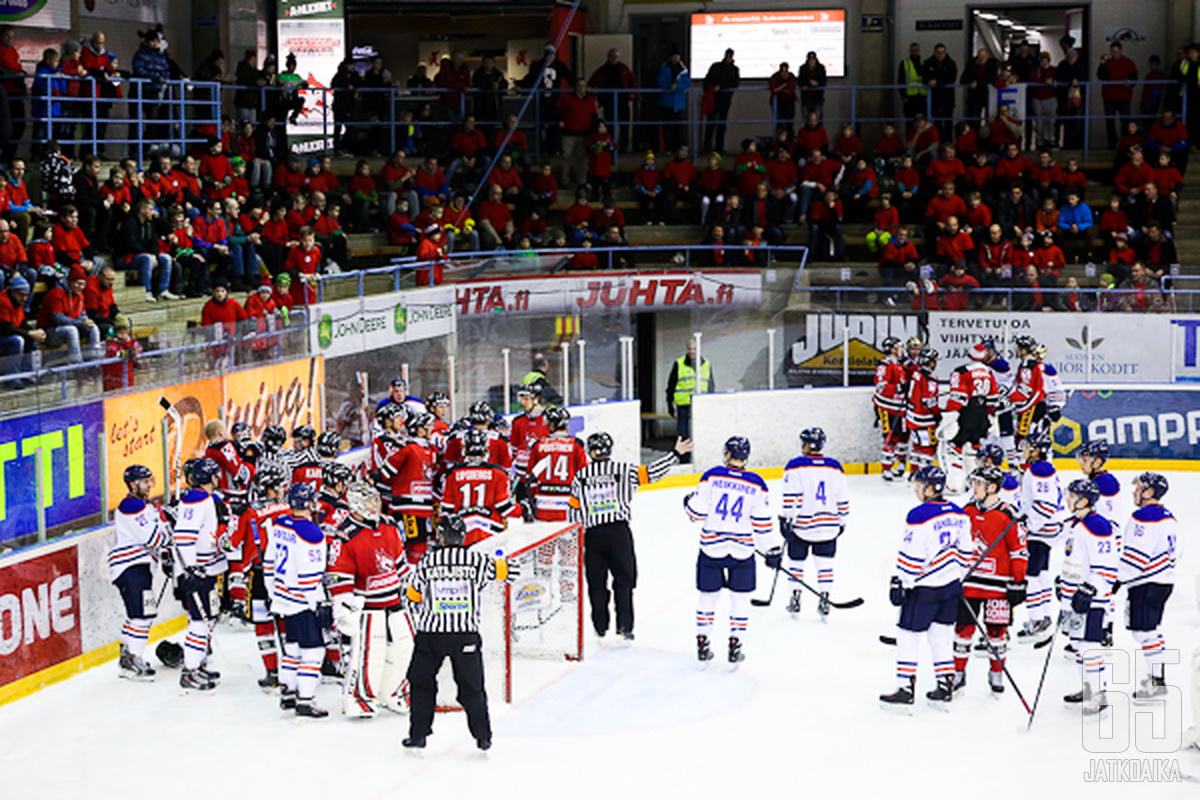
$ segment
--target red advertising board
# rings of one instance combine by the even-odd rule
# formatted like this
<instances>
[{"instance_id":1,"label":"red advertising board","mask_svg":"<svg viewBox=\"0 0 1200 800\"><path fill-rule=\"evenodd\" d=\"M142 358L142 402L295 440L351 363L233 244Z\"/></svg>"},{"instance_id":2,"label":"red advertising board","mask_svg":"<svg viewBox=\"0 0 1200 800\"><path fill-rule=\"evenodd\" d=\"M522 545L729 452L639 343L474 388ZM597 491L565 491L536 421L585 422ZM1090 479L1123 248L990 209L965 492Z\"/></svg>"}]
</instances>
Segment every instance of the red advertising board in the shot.
<instances>
[{"instance_id":1,"label":"red advertising board","mask_svg":"<svg viewBox=\"0 0 1200 800\"><path fill-rule=\"evenodd\" d=\"M77 548L67 547L51 553L0 568L0 687L82 654Z\"/></svg>"}]
</instances>

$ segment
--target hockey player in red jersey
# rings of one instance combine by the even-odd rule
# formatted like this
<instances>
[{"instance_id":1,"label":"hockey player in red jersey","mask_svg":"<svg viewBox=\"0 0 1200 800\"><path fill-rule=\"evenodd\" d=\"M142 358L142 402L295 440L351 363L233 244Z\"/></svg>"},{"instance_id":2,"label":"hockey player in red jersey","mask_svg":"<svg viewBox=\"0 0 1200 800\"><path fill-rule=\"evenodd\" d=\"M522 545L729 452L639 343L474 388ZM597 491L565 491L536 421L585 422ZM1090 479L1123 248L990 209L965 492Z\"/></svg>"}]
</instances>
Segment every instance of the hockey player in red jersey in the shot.
<instances>
[{"instance_id":1,"label":"hockey player in red jersey","mask_svg":"<svg viewBox=\"0 0 1200 800\"><path fill-rule=\"evenodd\" d=\"M1022 453L1021 442L1040 426L1047 413L1046 394L1046 381L1043 362L1037 354L1045 352L1030 335L1022 335L1014 338L1013 342L1019 364L1015 384L1009 396L1013 409L1015 420L1015 441L1017 453Z\"/></svg>"},{"instance_id":2,"label":"hockey player in red jersey","mask_svg":"<svg viewBox=\"0 0 1200 800\"><path fill-rule=\"evenodd\" d=\"M535 442L550 434L544 414L545 410L541 403L542 387L537 383L527 383L518 389L518 398L522 405L524 412L513 420L511 427L510 443L513 451L513 458L516 476L521 479L527 474L529 463L529 454Z\"/></svg>"},{"instance_id":3,"label":"hockey player in red jersey","mask_svg":"<svg viewBox=\"0 0 1200 800\"><path fill-rule=\"evenodd\" d=\"M406 555L413 564L418 562L433 534L433 504L432 484L435 453L427 440L433 424L433 415L423 412L409 417L407 424L408 442L384 462L380 471L390 483L390 510L392 517L402 524Z\"/></svg>"},{"instance_id":4,"label":"hockey player in red jersey","mask_svg":"<svg viewBox=\"0 0 1200 800\"><path fill-rule=\"evenodd\" d=\"M461 437L465 460L451 468L444 478L441 488L440 511L444 514L457 514L463 521L467 531L465 545L469 546L490 536L502 532L506 527L506 518L516 506L510 495L508 473L497 465L488 462L489 438L487 431L471 428Z\"/></svg>"},{"instance_id":5,"label":"hockey player in red jersey","mask_svg":"<svg viewBox=\"0 0 1200 800\"><path fill-rule=\"evenodd\" d=\"M996 544L964 583L963 593L964 599L959 608L954 649L955 673L955 692L966 686L965 670L978 617L986 629L990 658L989 684L993 693L1004 692L1003 667L1008 644L1008 629L1012 621L1012 605L1023 602L1026 590L1025 577L1028 558L1025 533L1021 524L1015 520L1015 510L1002 501L1001 492L1005 476L998 466L982 466L973 472L970 481L974 499L963 508L970 518L974 548L973 561L978 559L1002 535L1005 541Z\"/></svg>"},{"instance_id":6,"label":"hockey player in red jersey","mask_svg":"<svg viewBox=\"0 0 1200 800\"><path fill-rule=\"evenodd\" d=\"M877 365L875 370L873 403L883 439L882 450L882 478L888 481L904 475L904 466L902 462L894 468L896 448L902 442L906 444L908 435L904 420L908 375L902 363L902 343L898 338L889 336L882 343L884 357Z\"/></svg>"},{"instance_id":7,"label":"hockey player in red jersey","mask_svg":"<svg viewBox=\"0 0 1200 800\"><path fill-rule=\"evenodd\" d=\"M571 486L577 472L588 464L587 454L582 441L568 434L569 410L559 407L550 407L543 415L549 429L549 435L538 440L531 449L527 473L531 496L534 502L536 520L542 521L566 521Z\"/></svg>"},{"instance_id":8,"label":"hockey player in red jersey","mask_svg":"<svg viewBox=\"0 0 1200 800\"><path fill-rule=\"evenodd\" d=\"M959 366L952 371L949 382L949 393L938 436L947 442L947 490L952 493L960 493L966 490L965 479L964 450L975 454L990 427L990 415L994 414L999 400L999 388L992 370L984 363L987 356L987 349L981 344L977 344L968 352L972 363Z\"/></svg>"},{"instance_id":9,"label":"hockey player in red jersey","mask_svg":"<svg viewBox=\"0 0 1200 800\"><path fill-rule=\"evenodd\" d=\"M412 632L401 603L400 594L411 568L405 557L402 537L396 527L381 518L380 497L370 484L362 482L350 485L345 493L350 514L341 522L337 537L331 546L326 579L334 608L334 619L338 630L351 639L350 657L343 687L343 713L350 717L373 717L381 706L401 715L407 713L407 684L404 678L412 651Z\"/></svg>"},{"instance_id":10,"label":"hockey player in red jersey","mask_svg":"<svg viewBox=\"0 0 1200 800\"><path fill-rule=\"evenodd\" d=\"M425 400L426 410L434 416L434 422L431 438L437 438L443 436L449 432L452 426L450 418L450 399L444 392L436 391L429 394Z\"/></svg>"},{"instance_id":11,"label":"hockey player in red jersey","mask_svg":"<svg viewBox=\"0 0 1200 800\"><path fill-rule=\"evenodd\" d=\"M402 405L387 403L379 406L376 412L376 420L380 429L372 441L370 456L367 467L367 471L376 489L384 500L384 513L390 513L388 501L391 491L391 481L381 472L387 460L404 446L402 427L407 415Z\"/></svg>"},{"instance_id":12,"label":"hockey player in red jersey","mask_svg":"<svg viewBox=\"0 0 1200 800\"><path fill-rule=\"evenodd\" d=\"M249 489L253 478L253 467L242 460L234 442L229 439L224 421L218 419L209 421L205 426L205 435L208 442L203 456L214 461L220 468L218 489L235 514L239 514L245 510L248 502Z\"/></svg>"},{"instance_id":13,"label":"hockey player in red jersey","mask_svg":"<svg viewBox=\"0 0 1200 800\"><path fill-rule=\"evenodd\" d=\"M321 489L318 493L313 519L329 536L335 531L348 513L349 509L343 498L344 491L353 479L353 472L350 467L336 461L332 461L323 466Z\"/></svg>"},{"instance_id":14,"label":"hockey player in red jersey","mask_svg":"<svg viewBox=\"0 0 1200 800\"><path fill-rule=\"evenodd\" d=\"M936 368L939 354L934 348L923 347L917 358L917 367L912 373L908 389L906 419L906 426L910 433L911 454L910 458L911 470L914 473L924 466L928 466L934 463L937 445L937 428L940 417L938 401L938 379L932 374Z\"/></svg>"},{"instance_id":15,"label":"hockey player in red jersey","mask_svg":"<svg viewBox=\"0 0 1200 800\"><path fill-rule=\"evenodd\" d=\"M485 461L506 471L511 469L513 462L511 449L508 442L497 432L489 429L494 413L490 405L485 401L479 400L470 407L467 418L471 424L471 430L479 430L485 433L488 445ZM443 468L447 469L464 460L464 442L467 431L457 431L446 440L441 456Z\"/></svg>"},{"instance_id":16,"label":"hockey player in red jersey","mask_svg":"<svg viewBox=\"0 0 1200 800\"><path fill-rule=\"evenodd\" d=\"M262 555L267 546L268 523L281 514L289 513L290 507L282 498L288 481L283 472L271 465L259 470L255 478L254 493L258 501L240 516L235 530L230 536L231 552L230 592L234 602L234 615L248 619L254 626L260 655L267 675L258 682L265 692L278 688L278 660L279 640L277 636L278 619L270 613L267 588L263 578Z\"/></svg>"}]
</instances>

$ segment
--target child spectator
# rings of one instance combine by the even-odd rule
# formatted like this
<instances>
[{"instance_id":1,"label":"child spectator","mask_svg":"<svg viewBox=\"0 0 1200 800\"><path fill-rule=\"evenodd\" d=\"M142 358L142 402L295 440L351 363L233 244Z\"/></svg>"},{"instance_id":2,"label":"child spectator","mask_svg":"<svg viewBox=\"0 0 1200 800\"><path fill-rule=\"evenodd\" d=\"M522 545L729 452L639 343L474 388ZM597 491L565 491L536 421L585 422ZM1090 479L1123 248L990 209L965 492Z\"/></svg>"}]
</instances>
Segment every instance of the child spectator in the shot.
<instances>
[{"instance_id":1,"label":"child spectator","mask_svg":"<svg viewBox=\"0 0 1200 800\"><path fill-rule=\"evenodd\" d=\"M356 232L367 232L372 230L371 220L372 216L379 213L380 207L380 197L376 180L372 175L370 163L365 160L359 160L356 165L354 174L349 182L349 190L354 211L352 219L352 223Z\"/></svg>"},{"instance_id":2,"label":"child spectator","mask_svg":"<svg viewBox=\"0 0 1200 800\"><path fill-rule=\"evenodd\" d=\"M1166 151L1159 153L1157 165L1153 171L1153 180L1162 196L1171 198L1177 209L1179 191L1183 185L1182 173L1172 163L1172 154Z\"/></svg>"},{"instance_id":3,"label":"child spectator","mask_svg":"<svg viewBox=\"0 0 1200 800\"><path fill-rule=\"evenodd\" d=\"M878 253L883 250L895 234L899 226L899 216L897 210L891 205L891 194L883 193L880 197L880 207L874 213L874 221L872 230L866 236L866 242L869 252L873 254Z\"/></svg>"},{"instance_id":4,"label":"child spectator","mask_svg":"<svg viewBox=\"0 0 1200 800\"><path fill-rule=\"evenodd\" d=\"M921 210L918 201L921 181L920 174L914 166L912 155L905 154L901 158L899 167L894 175L897 207L902 220L908 222L914 221L919 215Z\"/></svg>"},{"instance_id":5,"label":"child spectator","mask_svg":"<svg viewBox=\"0 0 1200 800\"><path fill-rule=\"evenodd\" d=\"M1035 262L1038 268L1040 279L1043 285L1052 287L1056 285L1057 279L1065 264L1065 257L1061 249L1055 244L1052 229L1041 232L1041 245L1037 250L1035 256Z\"/></svg>"},{"instance_id":6,"label":"child spectator","mask_svg":"<svg viewBox=\"0 0 1200 800\"><path fill-rule=\"evenodd\" d=\"M1093 225L1093 217L1090 207L1083 203L1077 191L1072 190L1067 193L1067 204L1059 211L1058 222L1058 230L1059 240L1066 254L1076 257L1082 256L1090 249Z\"/></svg>"},{"instance_id":7,"label":"child spectator","mask_svg":"<svg viewBox=\"0 0 1200 800\"><path fill-rule=\"evenodd\" d=\"M1039 154L1037 163L1031 165L1029 172L1031 191L1037 202L1050 195L1057 203L1060 199L1060 193L1062 181L1062 170L1053 159L1049 150L1042 150Z\"/></svg>"},{"instance_id":8,"label":"child spectator","mask_svg":"<svg viewBox=\"0 0 1200 800\"><path fill-rule=\"evenodd\" d=\"M134 386L134 369L144 367L140 359L142 351L140 344L133 338L129 317L119 313L114 319L112 333L105 343L105 359L123 359L118 363L107 363L102 366L102 378L104 391L115 391Z\"/></svg>"},{"instance_id":9,"label":"child spectator","mask_svg":"<svg viewBox=\"0 0 1200 800\"><path fill-rule=\"evenodd\" d=\"M557 201L558 185L557 180L553 173L551 164L547 162L542 164L539 171L532 176L530 196L531 203L546 208L552 207Z\"/></svg>"},{"instance_id":10,"label":"child spectator","mask_svg":"<svg viewBox=\"0 0 1200 800\"><path fill-rule=\"evenodd\" d=\"M1049 232L1054 232L1058 227L1060 212L1056 206L1054 197L1050 196L1045 196L1042 201L1042 206L1037 213L1036 220L1036 230L1039 234Z\"/></svg>"},{"instance_id":11,"label":"child spectator","mask_svg":"<svg viewBox=\"0 0 1200 800\"><path fill-rule=\"evenodd\" d=\"M865 220L868 216L868 205L879 196L879 181L874 169L868 165L866 160L859 155L854 161L852 166L842 183L842 194L847 198L849 219L854 221Z\"/></svg>"},{"instance_id":12,"label":"child spectator","mask_svg":"<svg viewBox=\"0 0 1200 800\"><path fill-rule=\"evenodd\" d=\"M1077 190L1081 199L1086 198L1087 178L1080 168L1076 158L1068 158L1066 165L1062 170L1060 174L1060 182L1063 191Z\"/></svg>"},{"instance_id":13,"label":"child spectator","mask_svg":"<svg viewBox=\"0 0 1200 800\"><path fill-rule=\"evenodd\" d=\"M656 222L660 225L665 225L662 178L660 170L655 166L655 154L648 150L643 157L643 164L634 174L634 190L645 224L650 226ZM761 169L761 156L758 162Z\"/></svg>"},{"instance_id":14,"label":"child spectator","mask_svg":"<svg viewBox=\"0 0 1200 800\"><path fill-rule=\"evenodd\" d=\"M861 138L856 134L852 123L845 122L831 147L831 153L841 160L847 166L853 164L856 159L862 155L863 150Z\"/></svg>"},{"instance_id":15,"label":"child spectator","mask_svg":"<svg viewBox=\"0 0 1200 800\"><path fill-rule=\"evenodd\" d=\"M315 304L318 298L315 286L319 282L323 259L321 251L317 245L314 231L306 225L299 233L299 245L290 250L284 268L292 277L292 294L295 304L302 307Z\"/></svg>"},{"instance_id":16,"label":"child spectator","mask_svg":"<svg viewBox=\"0 0 1200 800\"><path fill-rule=\"evenodd\" d=\"M987 232L993 221L993 217L991 209L983 203L983 197L981 191L971 191L969 195L967 209L960 221L963 230L970 235L977 245L987 237Z\"/></svg>"},{"instance_id":17,"label":"child spectator","mask_svg":"<svg viewBox=\"0 0 1200 800\"><path fill-rule=\"evenodd\" d=\"M896 168L905 149L904 141L896 132L895 126L890 123L885 123L881 134L875 143L874 152L876 159L882 159L889 171Z\"/></svg>"},{"instance_id":18,"label":"child spectator","mask_svg":"<svg viewBox=\"0 0 1200 800\"><path fill-rule=\"evenodd\" d=\"M949 273L943 276L939 281L939 285L943 292L942 301L942 309L949 311L965 311L968 307L968 295L972 290L980 288L980 284L976 278L966 273L966 264L960 261L954 263Z\"/></svg>"},{"instance_id":19,"label":"child spectator","mask_svg":"<svg viewBox=\"0 0 1200 800\"><path fill-rule=\"evenodd\" d=\"M987 154L983 152L976 152L973 158L973 163L965 167L964 174L966 183L970 189L984 193L987 197L992 197L995 174L995 168L989 163Z\"/></svg>"},{"instance_id":20,"label":"child spectator","mask_svg":"<svg viewBox=\"0 0 1200 800\"><path fill-rule=\"evenodd\" d=\"M615 143L604 120L596 119L592 132L585 141L585 145L588 157L587 182L591 188L592 199L601 199L609 194L612 170L613 156L616 151Z\"/></svg>"},{"instance_id":21,"label":"child spectator","mask_svg":"<svg viewBox=\"0 0 1200 800\"><path fill-rule=\"evenodd\" d=\"M465 240L466 244L464 250L471 252L480 251L480 241L475 222L468 205L466 196L458 193L452 200L446 213L445 228L447 235L447 251L456 249L459 240ZM535 207L523 224L533 225L530 220L541 221L540 232L544 236L546 226L543 219L538 219L545 214ZM542 239L535 236L530 236L540 243Z\"/></svg>"},{"instance_id":22,"label":"child spectator","mask_svg":"<svg viewBox=\"0 0 1200 800\"><path fill-rule=\"evenodd\" d=\"M725 196L728 191L728 173L719 167L721 158L717 153L711 153L708 158L707 167L699 173L698 180L700 195L700 224L708 224L711 215L710 208L715 204L718 210L725 200Z\"/></svg>"},{"instance_id":23,"label":"child spectator","mask_svg":"<svg viewBox=\"0 0 1200 800\"><path fill-rule=\"evenodd\" d=\"M417 232L410 218L410 212L407 199L401 198L397 203L395 210L388 218L387 225L388 244L392 246L401 246L409 249L415 243Z\"/></svg>"},{"instance_id":24,"label":"child spectator","mask_svg":"<svg viewBox=\"0 0 1200 800\"><path fill-rule=\"evenodd\" d=\"M281 327L281 321L278 317L278 310L273 299L273 288L269 279L262 278L255 290L248 296L244 309L248 318L255 321L255 335L251 343L251 353L255 360L268 360L278 342L278 337L265 335Z\"/></svg>"},{"instance_id":25,"label":"child spectator","mask_svg":"<svg viewBox=\"0 0 1200 800\"><path fill-rule=\"evenodd\" d=\"M758 183L762 180L766 173L765 161L762 155L757 152L757 144L755 140L749 138L742 141L742 152L736 159L734 165L734 173L737 184L737 190L739 195L746 198L752 195Z\"/></svg>"},{"instance_id":26,"label":"child spectator","mask_svg":"<svg viewBox=\"0 0 1200 800\"><path fill-rule=\"evenodd\" d=\"M698 175L694 164L691 159L689 147L684 143L678 149L676 158L669 162L663 170L662 176L666 191L665 203L668 220L674 225L678 217L677 205L682 204L687 208L696 204L697 198Z\"/></svg>"},{"instance_id":27,"label":"child spectator","mask_svg":"<svg viewBox=\"0 0 1200 800\"><path fill-rule=\"evenodd\" d=\"M837 193L831 189L825 192L823 198L812 204L809 215L809 245L816 261L832 260L837 261L845 261L843 229L844 211L841 203L837 198Z\"/></svg>"},{"instance_id":28,"label":"child spectator","mask_svg":"<svg viewBox=\"0 0 1200 800\"><path fill-rule=\"evenodd\" d=\"M785 150L780 149L775 152L775 157L766 165L766 178L772 194L782 212L784 221L792 219L798 200L797 189L799 181L799 172L795 164L789 157Z\"/></svg>"},{"instance_id":29,"label":"child spectator","mask_svg":"<svg viewBox=\"0 0 1200 800\"><path fill-rule=\"evenodd\" d=\"M1129 247L1128 234L1122 230L1112 234L1112 246L1107 255L1107 271L1113 275L1115 281L1119 283L1124 281L1129 274L1132 266L1136 259L1136 253Z\"/></svg>"},{"instance_id":30,"label":"child spectator","mask_svg":"<svg viewBox=\"0 0 1200 800\"><path fill-rule=\"evenodd\" d=\"M963 121L957 125L954 147L962 163L966 164L973 161L975 155L979 150L977 134L974 128L969 122Z\"/></svg>"}]
</instances>

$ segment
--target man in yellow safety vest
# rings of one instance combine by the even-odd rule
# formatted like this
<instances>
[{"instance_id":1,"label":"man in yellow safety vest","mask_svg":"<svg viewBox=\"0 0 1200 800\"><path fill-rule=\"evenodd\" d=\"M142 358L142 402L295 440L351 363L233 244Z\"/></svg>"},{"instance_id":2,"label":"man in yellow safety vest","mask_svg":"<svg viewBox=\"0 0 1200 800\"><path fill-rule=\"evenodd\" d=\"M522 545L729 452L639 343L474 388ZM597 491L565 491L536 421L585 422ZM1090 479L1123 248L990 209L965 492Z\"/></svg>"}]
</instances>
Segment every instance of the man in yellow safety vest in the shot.
<instances>
[{"instance_id":1,"label":"man in yellow safety vest","mask_svg":"<svg viewBox=\"0 0 1200 800\"><path fill-rule=\"evenodd\" d=\"M711 393L714 389L711 364L708 359L703 359L699 367L699 376L696 369L696 348L695 339L689 339L686 356L681 356L674 362L666 387L666 399L669 413L677 417L677 435L685 439L693 438L690 429L692 395L699 393ZM690 453L681 458L682 463L690 463Z\"/></svg>"},{"instance_id":2,"label":"man in yellow safety vest","mask_svg":"<svg viewBox=\"0 0 1200 800\"><path fill-rule=\"evenodd\" d=\"M897 76L897 83L903 86L899 90L905 119L911 122L917 114L926 114L926 98L928 90L922 78L923 67L924 63L921 57L921 49L918 43L914 42L910 44L909 56L900 63Z\"/></svg>"}]
</instances>

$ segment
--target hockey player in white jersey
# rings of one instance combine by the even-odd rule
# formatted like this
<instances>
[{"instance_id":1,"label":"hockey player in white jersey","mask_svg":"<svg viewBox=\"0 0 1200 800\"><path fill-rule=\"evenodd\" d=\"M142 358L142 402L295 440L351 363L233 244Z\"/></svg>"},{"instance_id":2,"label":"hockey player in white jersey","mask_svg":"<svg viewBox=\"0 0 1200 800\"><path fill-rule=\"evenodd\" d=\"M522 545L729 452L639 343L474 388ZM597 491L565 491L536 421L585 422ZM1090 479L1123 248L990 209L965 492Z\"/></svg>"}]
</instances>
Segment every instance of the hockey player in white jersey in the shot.
<instances>
[{"instance_id":1,"label":"hockey player in white jersey","mask_svg":"<svg viewBox=\"0 0 1200 800\"><path fill-rule=\"evenodd\" d=\"M1141 649L1145 666L1140 686L1133 694L1134 703L1145 703L1168 694L1165 681L1165 640L1159 628L1165 605L1173 590L1178 530L1175 518L1160 502L1168 489L1167 479L1162 474L1147 472L1139 475L1133 482L1133 501L1136 508L1124 528L1118 572L1118 585L1113 587L1114 594L1119 586L1127 587L1127 628Z\"/></svg>"},{"instance_id":2,"label":"hockey player in white jersey","mask_svg":"<svg viewBox=\"0 0 1200 800\"><path fill-rule=\"evenodd\" d=\"M228 565L225 555L218 546L219 528L217 501L213 494L221 469L217 463L207 457L193 461L186 473L190 488L182 497L175 511L175 543L179 557L178 596L186 611L189 619L184 645L184 668L179 682L184 690L207 691L215 688L221 674L207 668L206 661L217 605L214 591L218 576L225 572Z\"/></svg>"},{"instance_id":3,"label":"hockey player in white jersey","mask_svg":"<svg viewBox=\"0 0 1200 800\"><path fill-rule=\"evenodd\" d=\"M1105 662L1100 649L1107 606L1111 603L1113 586L1117 578L1119 551L1116 530L1110 521L1094 510L1101 494L1093 481L1078 478L1068 485L1067 507L1071 515L1066 556L1078 563L1079 582L1071 596L1071 613L1067 626L1076 651L1076 660L1081 666L1083 683L1080 691L1064 697L1066 703L1081 703L1084 716L1097 715L1107 707L1105 696Z\"/></svg>"},{"instance_id":4,"label":"hockey player in white jersey","mask_svg":"<svg viewBox=\"0 0 1200 800\"><path fill-rule=\"evenodd\" d=\"M1012 404L1008 396L1015 386L1016 374L1009 363L999 352L993 338L983 339L982 344L986 352L984 362L992 372L997 384L999 394L996 405L996 417L1001 447L1005 456L1011 461L1015 461L1016 454L1015 441L1015 431Z\"/></svg>"},{"instance_id":5,"label":"hockey player in white jersey","mask_svg":"<svg viewBox=\"0 0 1200 800\"><path fill-rule=\"evenodd\" d=\"M329 712L315 705L315 691L320 679L321 664L325 653L323 627L317 616L317 607L325 598L323 582L326 567L327 551L324 534L311 518L317 490L310 483L298 482L291 485L288 496L291 512L275 518L269 524L268 557L263 557L267 583L271 590L272 612L284 620L285 630L284 652L280 663L281 709L294 711L297 717L327 718Z\"/></svg>"},{"instance_id":6,"label":"hockey player in white jersey","mask_svg":"<svg viewBox=\"0 0 1200 800\"><path fill-rule=\"evenodd\" d=\"M1113 524L1119 548L1121 544L1122 532L1130 514L1118 480L1107 468L1107 462L1109 455L1109 446L1107 440L1096 439L1082 444L1076 454L1076 460L1085 476L1095 483L1100 492L1100 498L1095 509ZM1103 645L1107 647L1112 646L1113 616L1115 605L1110 603L1105 621Z\"/></svg>"},{"instance_id":7,"label":"hockey player in white jersey","mask_svg":"<svg viewBox=\"0 0 1200 800\"><path fill-rule=\"evenodd\" d=\"M954 630L962 595L962 579L965 574L973 548L970 518L961 508L943 498L947 476L939 466L924 466L914 474L912 484L919 504L909 512L897 559L897 574L890 579L889 599L900 611L897 635L897 691L879 697L885 707L913 705L920 638L927 631L937 685L925 695L933 703L949 703L953 698L955 668L953 653Z\"/></svg>"},{"instance_id":8,"label":"hockey player in white jersey","mask_svg":"<svg viewBox=\"0 0 1200 800\"><path fill-rule=\"evenodd\" d=\"M826 441L826 433L821 428L808 428L801 433L802 455L788 462L783 474L783 509L778 521L786 548L785 567L802 580L805 576L805 564L810 548L817 571L819 595L818 613L824 621L830 611L829 598L834 579L833 559L836 553L837 540L843 531L849 510L849 498L843 469L839 461L821 455ZM802 590L797 586L793 591L787 609L793 615L800 611Z\"/></svg>"},{"instance_id":9,"label":"hockey player in white jersey","mask_svg":"<svg viewBox=\"0 0 1200 800\"><path fill-rule=\"evenodd\" d=\"M742 643L747 627L750 604L749 599L756 586L756 568L754 557L756 549L767 552L767 565L778 570L782 557L782 550L774 536L767 487L761 476L744 469L750 454L750 441L744 437L736 436L727 440L724 449L724 465L709 469L702 477L695 491L685 498L684 507L692 521L701 523L700 548L697 563L697 587L699 594L697 613L697 649L699 661L706 662L713 658L710 641L717 603L723 589L728 590L730 629L728 661L734 665L743 660Z\"/></svg>"},{"instance_id":10,"label":"hockey player in white jersey","mask_svg":"<svg viewBox=\"0 0 1200 800\"><path fill-rule=\"evenodd\" d=\"M109 577L120 593L126 613L121 635L119 666L119 677L137 681L152 681L156 671L142 658L157 610L158 600L152 588L154 564L159 563L168 582L173 574L173 556L170 532L159 510L148 503L154 484L153 472L143 465L130 465L124 472L123 478L129 493L120 503L114 516L115 542L108 554Z\"/></svg>"},{"instance_id":11,"label":"hockey player in white jersey","mask_svg":"<svg viewBox=\"0 0 1200 800\"><path fill-rule=\"evenodd\" d=\"M1022 442L1024 462L1028 465L1021 479L1019 507L1027 522L1029 560L1027 574L1028 589L1026 606L1029 620L1017 635L1018 642L1028 643L1042 640L1054 635L1054 624L1051 617L1054 594L1054 582L1050 567L1050 557L1053 547L1061 537L1066 516L1061 480L1053 464L1048 458L1052 443L1050 435L1041 429L1030 433ZM1064 574L1062 586L1064 594L1074 590L1074 579Z\"/></svg>"}]
</instances>

